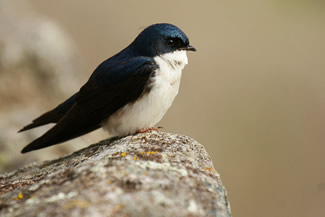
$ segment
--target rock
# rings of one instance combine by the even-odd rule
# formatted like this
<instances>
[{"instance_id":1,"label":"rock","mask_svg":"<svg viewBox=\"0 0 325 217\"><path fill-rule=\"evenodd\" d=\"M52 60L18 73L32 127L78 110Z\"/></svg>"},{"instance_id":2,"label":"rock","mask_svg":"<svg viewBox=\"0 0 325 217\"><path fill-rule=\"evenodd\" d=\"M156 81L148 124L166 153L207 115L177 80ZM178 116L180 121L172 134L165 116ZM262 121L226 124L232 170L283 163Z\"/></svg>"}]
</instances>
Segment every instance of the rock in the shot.
<instances>
[{"instance_id":1,"label":"rock","mask_svg":"<svg viewBox=\"0 0 325 217\"><path fill-rule=\"evenodd\" d=\"M73 42L69 37L57 24L50 20L42 17L34 12L25 1L20 2L14 1L0 1L0 97L2 101L2 105L0 111L10 111L18 105L27 107L36 104L44 103L44 99L48 100L50 99L54 100L69 96L80 88L80 82L77 70L77 56Z\"/></svg>"},{"instance_id":2,"label":"rock","mask_svg":"<svg viewBox=\"0 0 325 217\"><path fill-rule=\"evenodd\" d=\"M78 52L75 47L73 39L57 24L50 19L43 17L33 10L28 1L8 1L0 0L0 100L1 104L0 109L0 172L7 171L14 168L16 169L29 162L42 159L53 159L76 150L75 146L80 147L90 143L82 138L74 142L74 146L60 146L49 152L44 152L40 155L33 154L20 157L20 150L26 145L43 134L45 130L48 126L18 134L16 132L43 113L53 108L79 90L79 89L85 81L81 79L80 64L78 56Z\"/></svg>"},{"instance_id":3,"label":"rock","mask_svg":"<svg viewBox=\"0 0 325 217\"><path fill-rule=\"evenodd\" d=\"M122 138L105 140L62 158L56 160L32 164L18 170L0 175L0 216L22 216L26 217L43 216L66 216L71 217L78 216L151 217L180 217L184 216L207 217L211 216L226 217L231 216L226 192L219 175L215 170L211 159L203 146L189 137L161 132L152 132L133 135Z\"/></svg>"}]
</instances>

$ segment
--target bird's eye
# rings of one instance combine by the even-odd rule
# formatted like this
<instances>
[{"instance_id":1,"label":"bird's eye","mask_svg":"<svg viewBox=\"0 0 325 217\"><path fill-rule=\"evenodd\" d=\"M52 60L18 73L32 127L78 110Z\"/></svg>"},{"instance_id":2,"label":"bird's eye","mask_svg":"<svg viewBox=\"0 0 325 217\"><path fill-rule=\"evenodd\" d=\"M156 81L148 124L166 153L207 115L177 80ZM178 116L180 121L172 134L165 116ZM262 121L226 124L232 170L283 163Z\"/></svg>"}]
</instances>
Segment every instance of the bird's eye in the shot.
<instances>
[{"instance_id":1,"label":"bird's eye","mask_svg":"<svg viewBox=\"0 0 325 217\"><path fill-rule=\"evenodd\" d=\"M168 38L166 42L167 44L167 45L171 46L171 47L175 45L176 42L177 41L171 38L169 38L169 40Z\"/></svg>"}]
</instances>

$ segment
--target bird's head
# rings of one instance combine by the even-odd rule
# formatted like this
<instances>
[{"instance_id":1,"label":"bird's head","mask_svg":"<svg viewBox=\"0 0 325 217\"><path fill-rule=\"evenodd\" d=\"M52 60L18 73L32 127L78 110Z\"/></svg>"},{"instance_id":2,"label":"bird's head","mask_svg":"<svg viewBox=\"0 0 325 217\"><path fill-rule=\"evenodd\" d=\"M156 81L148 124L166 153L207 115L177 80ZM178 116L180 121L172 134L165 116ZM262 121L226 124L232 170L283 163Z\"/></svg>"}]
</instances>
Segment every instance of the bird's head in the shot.
<instances>
[{"instance_id":1,"label":"bird's head","mask_svg":"<svg viewBox=\"0 0 325 217\"><path fill-rule=\"evenodd\" d=\"M194 47L189 44L189 40L185 33L177 27L171 24L162 23L160 24L155 24L148 27L142 31L134 41L132 45L139 53L137 54L144 56L148 56L152 57L163 54L181 50L190 51L197 51Z\"/></svg>"}]
</instances>

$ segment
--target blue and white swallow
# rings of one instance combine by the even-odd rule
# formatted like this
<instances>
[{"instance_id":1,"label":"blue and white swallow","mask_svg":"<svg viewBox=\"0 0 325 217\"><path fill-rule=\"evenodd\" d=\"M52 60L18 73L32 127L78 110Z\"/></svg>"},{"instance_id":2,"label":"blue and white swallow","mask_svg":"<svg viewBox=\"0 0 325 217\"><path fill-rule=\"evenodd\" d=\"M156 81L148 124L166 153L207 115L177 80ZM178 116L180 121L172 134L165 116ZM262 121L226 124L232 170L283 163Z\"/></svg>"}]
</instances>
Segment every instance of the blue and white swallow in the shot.
<instances>
[{"instance_id":1,"label":"blue and white swallow","mask_svg":"<svg viewBox=\"0 0 325 217\"><path fill-rule=\"evenodd\" d=\"M101 63L95 70L89 79L81 88L78 92L52 110L48 111L37 118L30 124L21 129L20 132L51 123L56 123L53 127L44 134L23 148L22 153L44 148L50 146L81 136L102 127L112 136L124 136L152 128L160 121L170 107L178 92L183 68L189 62L185 51L197 51L194 47L190 45L189 40L185 33L175 26L170 24L163 23L152 25L143 30L130 45L115 55Z\"/></svg>"}]
</instances>

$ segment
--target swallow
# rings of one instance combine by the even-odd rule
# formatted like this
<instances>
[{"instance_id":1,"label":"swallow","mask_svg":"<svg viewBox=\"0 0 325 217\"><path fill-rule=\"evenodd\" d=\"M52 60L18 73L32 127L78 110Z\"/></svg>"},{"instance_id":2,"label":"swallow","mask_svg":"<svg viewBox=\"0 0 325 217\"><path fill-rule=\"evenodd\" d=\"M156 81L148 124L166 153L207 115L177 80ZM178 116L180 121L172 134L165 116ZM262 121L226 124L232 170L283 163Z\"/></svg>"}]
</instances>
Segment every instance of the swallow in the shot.
<instances>
[{"instance_id":1,"label":"swallow","mask_svg":"<svg viewBox=\"0 0 325 217\"><path fill-rule=\"evenodd\" d=\"M120 137L136 133L144 129L151 129L160 121L172 104L179 90L180 82L183 69L188 62L187 51L197 51L194 47L190 45L189 40L183 31L174 25L165 23L151 25L142 31L129 46L100 64L94 71L87 82L81 87L79 91L53 109L41 115L18 132L22 132L37 127L52 123L56 124L41 136L23 148L22 153L33 151L54 145L83 135L102 127L109 135Z\"/></svg>"}]
</instances>

